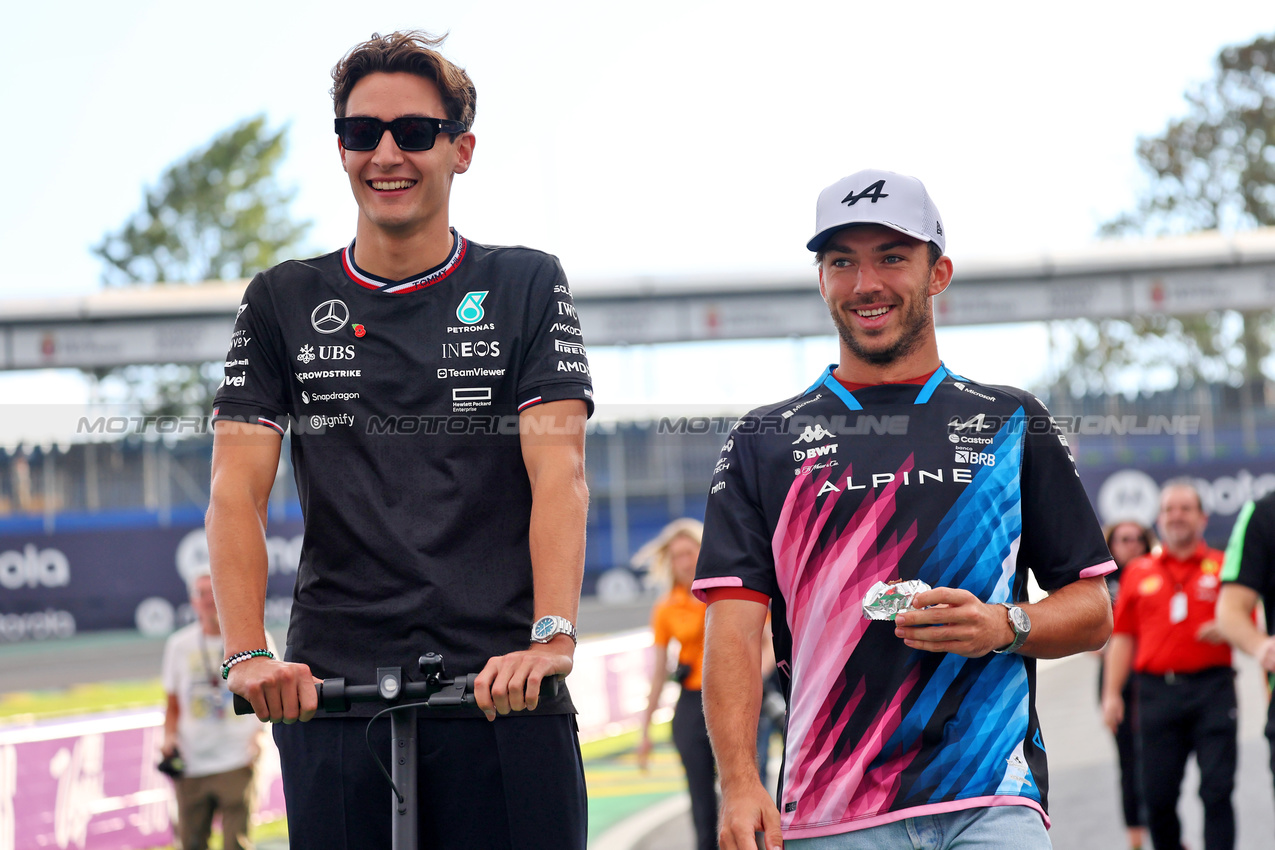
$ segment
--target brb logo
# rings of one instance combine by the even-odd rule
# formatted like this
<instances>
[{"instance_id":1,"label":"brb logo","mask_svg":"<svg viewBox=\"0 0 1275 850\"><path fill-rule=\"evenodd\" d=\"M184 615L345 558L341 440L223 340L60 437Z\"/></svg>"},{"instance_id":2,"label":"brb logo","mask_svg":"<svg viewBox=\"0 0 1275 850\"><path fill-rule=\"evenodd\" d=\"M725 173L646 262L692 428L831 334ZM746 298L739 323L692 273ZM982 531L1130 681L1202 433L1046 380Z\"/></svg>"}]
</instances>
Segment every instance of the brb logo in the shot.
<instances>
[{"instance_id":1,"label":"brb logo","mask_svg":"<svg viewBox=\"0 0 1275 850\"><path fill-rule=\"evenodd\" d=\"M476 324L484 319L484 311L482 303L489 291L475 291L466 293L456 310L456 318L464 324L471 325Z\"/></svg>"}]
</instances>

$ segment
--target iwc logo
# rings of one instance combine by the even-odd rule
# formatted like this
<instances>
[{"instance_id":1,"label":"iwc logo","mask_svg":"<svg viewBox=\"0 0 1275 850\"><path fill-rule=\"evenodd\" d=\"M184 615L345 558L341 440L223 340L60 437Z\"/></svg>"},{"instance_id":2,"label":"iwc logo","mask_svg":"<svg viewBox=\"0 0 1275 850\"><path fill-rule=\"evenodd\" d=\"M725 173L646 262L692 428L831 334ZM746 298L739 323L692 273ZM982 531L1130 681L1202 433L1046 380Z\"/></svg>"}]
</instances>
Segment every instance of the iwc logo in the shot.
<instances>
[{"instance_id":1,"label":"iwc logo","mask_svg":"<svg viewBox=\"0 0 1275 850\"><path fill-rule=\"evenodd\" d=\"M322 303L313 310L311 317L312 327L320 333L331 334L341 330L349 320L349 311L344 302L338 299L333 299Z\"/></svg>"},{"instance_id":2,"label":"iwc logo","mask_svg":"<svg viewBox=\"0 0 1275 850\"><path fill-rule=\"evenodd\" d=\"M485 315L482 303L489 291L475 291L466 293L456 310L456 316L458 320L467 325L474 325L481 321Z\"/></svg>"}]
</instances>

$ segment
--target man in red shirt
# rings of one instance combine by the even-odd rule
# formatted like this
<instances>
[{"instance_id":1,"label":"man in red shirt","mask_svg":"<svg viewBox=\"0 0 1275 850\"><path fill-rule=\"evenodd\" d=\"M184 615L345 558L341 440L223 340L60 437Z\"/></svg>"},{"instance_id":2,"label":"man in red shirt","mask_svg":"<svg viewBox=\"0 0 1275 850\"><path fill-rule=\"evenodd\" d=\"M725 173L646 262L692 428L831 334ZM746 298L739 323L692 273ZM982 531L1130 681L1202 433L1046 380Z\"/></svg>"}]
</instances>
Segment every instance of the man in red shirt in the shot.
<instances>
[{"instance_id":1,"label":"man in red shirt","mask_svg":"<svg viewBox=\"0 0 1275 850\"><path fill-rule=\"evenodd\" d=\"M1214 618L1224 553L1208 548L1202 540L1207 518L1193 483L1178 479L1163 486L1158 524L1162 549L1128 564L1121 582L1103 686L1103 708L1106 724L1114 730L1127 710L1120 692L1132 668L1135 674L1136 722L1142 780L1151 838L1156 848L1180 848L1181 826L1175 809L1187 758L1194 750L1201 774L1200 796L1204 805L1206 850L1228 850L1234 846L1235 826L1231 799L1237 763L1237 707L1230 650Z\"/></svg>"}]
</instances>

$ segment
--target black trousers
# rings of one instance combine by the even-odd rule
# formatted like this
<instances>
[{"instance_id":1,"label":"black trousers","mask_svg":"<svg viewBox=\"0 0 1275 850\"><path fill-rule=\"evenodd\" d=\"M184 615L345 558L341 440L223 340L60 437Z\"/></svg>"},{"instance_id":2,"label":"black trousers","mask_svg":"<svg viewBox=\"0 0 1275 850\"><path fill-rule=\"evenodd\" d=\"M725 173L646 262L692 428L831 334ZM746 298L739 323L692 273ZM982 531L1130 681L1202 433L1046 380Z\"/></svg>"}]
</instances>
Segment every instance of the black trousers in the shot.
<instances>
[{"instance_id":1,"label":"black trousers","mask_svg":"<svg viewBox=\"0 0 1275 850\"><path fill-rule=\"evenodd\" d=\"M418 720L418 776L419 846L424 850L586 850L587 814L584 778L574 715L521 716L509 715L489 722L482 718ZM392 790L376 766L364 738L368 719L328 717L291 725L275 724L274 737L280 753L291 847L309 850L383 850L389 849ZM386 766L390 752L390 722L384 717L371 726L371 746Z\"/></svg>"},{"instance_id":2,"label":"black trousers","mask_svg":"<svg viewBox=\"0 0 1275 850\"><path fill-rule=\"evenodd\" d=\"M697 837L696 850L717 850L718 808L715 785L715 763L705 722L701 692L683 689L677 703L672 723L672 737L687 775L692 817Z\"/></svg>"},{"instance_id":3,"label":"black trousers","mask_svg":"<svg viewBox=\"0 0 1275 850\"><path fill-rule=\"evenodd\" d=\"M1194 751L1200 771L1200 796L1204 809L1205 850L1232 850L1235 839L1235 824L1232 800L1237 763L1237 706L1232 667L1216 667L1194 674L1179 674L1169 678L1144 674L1137 675L1139 759L1150 835L1156 850L1177 850L1181 845L1181 828L1176 809L1188 756Z\"/></svg>"},{"instance_id":4,"label":"black trousers","mask_svg":"<svg viewBox=\"0 0 1275 850\"><path fill-rule=\"evenodd\" d=\"M1114 737L1117 749L1123 816L1127 827L1131 828L1144 826L1140 771L1137 764L1136 721L1137 715L1135 677L1131 676L1126 680L1122 693L1125 709L1124 718L1115 730ZM1099 701L1101 702L1103 666L1100 662L1098 680Z\"/></svg>"}]
</instances>

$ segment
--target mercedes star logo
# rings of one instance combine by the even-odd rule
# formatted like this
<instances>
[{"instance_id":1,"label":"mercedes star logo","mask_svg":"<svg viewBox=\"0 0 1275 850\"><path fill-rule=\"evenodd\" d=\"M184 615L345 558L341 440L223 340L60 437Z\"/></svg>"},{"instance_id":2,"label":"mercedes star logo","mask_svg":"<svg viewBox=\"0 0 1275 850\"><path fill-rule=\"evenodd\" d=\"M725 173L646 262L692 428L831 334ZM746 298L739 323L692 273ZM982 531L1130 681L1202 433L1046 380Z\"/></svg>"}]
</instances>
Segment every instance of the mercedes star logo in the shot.
<instances>
[{"instance_id":1,"label":"mercedes star logo","mask_svg":"<svg viewBox=\"0 0 1275 850\"><path fill-rule=\"evenodd\" d=\"M311 316L312 325L315 330L324 334L332 334L343 328L349 320L349 311L344 302L338 299L332 299L321 304L314 309Z\"/></svg>"}]
</instances>

